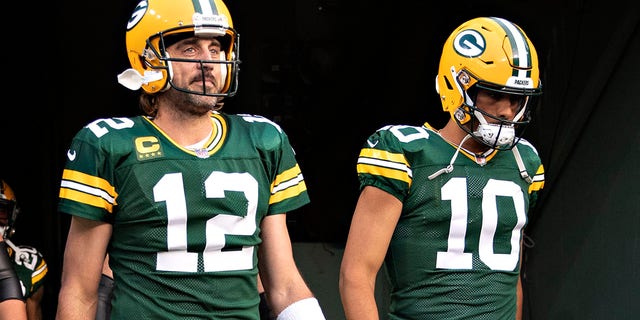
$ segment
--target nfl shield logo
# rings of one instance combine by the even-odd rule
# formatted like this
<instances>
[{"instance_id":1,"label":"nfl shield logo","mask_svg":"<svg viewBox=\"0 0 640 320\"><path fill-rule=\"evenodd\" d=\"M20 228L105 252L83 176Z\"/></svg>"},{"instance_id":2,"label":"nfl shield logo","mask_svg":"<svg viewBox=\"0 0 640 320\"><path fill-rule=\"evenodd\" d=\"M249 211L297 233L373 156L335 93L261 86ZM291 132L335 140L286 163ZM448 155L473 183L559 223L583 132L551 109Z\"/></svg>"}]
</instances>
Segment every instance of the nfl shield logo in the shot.
<instances>
[{"instance_id":1,"label":"nfl shield logo","mask_svg":"<svg viewBox=\"0 0 640 320\"><path fill-rule=\"evenodd\" d=\"M198 157L201 158L205 159L209 157L209 155L206 149L196 149L195 152Z\"/></svg>"}]
</instances>

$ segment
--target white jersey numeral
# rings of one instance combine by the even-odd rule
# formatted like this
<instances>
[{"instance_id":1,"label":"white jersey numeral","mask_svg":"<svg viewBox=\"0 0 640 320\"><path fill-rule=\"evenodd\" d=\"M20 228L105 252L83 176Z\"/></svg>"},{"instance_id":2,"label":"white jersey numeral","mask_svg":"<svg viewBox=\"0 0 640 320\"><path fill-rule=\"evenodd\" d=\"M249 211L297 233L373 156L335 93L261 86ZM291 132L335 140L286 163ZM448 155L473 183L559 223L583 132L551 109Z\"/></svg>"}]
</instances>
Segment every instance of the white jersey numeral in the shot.
<instances>
[{"instance_id":1,"label":"white jersey numeral","mask_svg":"<svg viewBox=\"0 0 640 320\"><path fill-rule=\"evenodd\" d=\"M256 216L258 200L258 183L249 173L234 173L214 172L205 180L206 198L225 198L225 191L238 191L243 193L248 201L246 216L225 215L219 214L206 221L206 246L203 253L204 267L205 272L251 269L253 265L254 246L247 246L235 251L222 251L226 243L226 235L253 235L256 229ZM184 191L182 173L172 173L164 176L153 188L155 202L166 201L168 222L167 231L167 252L157 252L156 269L164 271L197 272L197 266L198 252L187 252L187 208Z\"/></svg>"},{"instance_id":2,"label":"white jersey numeral","mask_svg":"<svg viewBox=\"0 0 640 320\"><path fill-rule=\"evenodd\" d=\"M519 260L520 250L520 239L521 231L526 222L525 203L523 195L518 185L511 181L507 181L490 179L483 189L482 206L482 225L479 240L479 259L493 270L511 271L515 269ZM448 241L448 247L446 252L437 252L436 267L446 269L472 269L472 253L464 252L468 218L467 193L467 179L459 177L450 179L442 188L442 200L450 200L451 206L451 220ZM512 230L510 239L511 247L510 253L506 254L495 253L493 247L494 239L498 221L498 213L496 204L498 196L510 197L514 204L517 222Z\"/></svg>"},{"instance_id":3,"label":"white jersey numeral","mask_svg":"<svg viewBox=\"0 0 640 320\"><path fill-rule=\"evenodd\" d=\"M482 226L479 241L479 259L493 270L505 270L510 271L515 269L519 260L521 231L526 222L525 201L522 192L516 182L490 179L483 190L482 205ZM450 200L451 206L451 219L447 251L438 252L436 258L436 267L444 269L472 269L472 253L465 252L465 243L468 219L467 184L466 178L458 177L450 180L441 188L442 200ZM514 204L517 222L511 232L511 252L507 254L494 253L493 244L498 221L498 213L496 204L498 196L511 197ZM420 139L429 139L429 132L424 127L400 126L387 126L378 130L389 130L400 142L407 143Z\"/></svg>"},{"instance_id":4,"label":"white jersey numeral","mask_svg":"<svg viewBox=\"0 0 640 320\"><path fill-rule=\"evenodd\" d=\"M131 119L122 117L118 117L116 118L112 118L98 119L85 126L89 129L99 138L110 131L106 127L106 126L110 127L114 129L122 129L134 127L134 123Z\"/></svg>"}]
</instances>

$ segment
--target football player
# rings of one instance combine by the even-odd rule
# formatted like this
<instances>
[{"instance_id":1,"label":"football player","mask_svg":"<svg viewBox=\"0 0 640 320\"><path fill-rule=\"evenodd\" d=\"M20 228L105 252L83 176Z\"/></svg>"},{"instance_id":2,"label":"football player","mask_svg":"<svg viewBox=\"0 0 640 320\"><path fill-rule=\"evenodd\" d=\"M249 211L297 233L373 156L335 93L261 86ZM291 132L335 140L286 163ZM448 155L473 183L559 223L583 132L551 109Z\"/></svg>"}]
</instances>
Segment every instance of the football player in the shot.
<instances>
[{"instance_id":1,"label":"football player","mask_svg":"<svg viewBox=\"0 0 640 320\"><path fill-rule=\"evenodd\" d=\"M42 254L35 247L26 245L16 245L9 238L15 233L14 224L20 211L14 191L5 181L0 179L0 239L4 239L5 249L9 256L20 281L22 295L26 302L27 315L29 320L39 320L43 318L41 305L44 294L44 285L48 272L48 266Z\"/></svg>"},{"instance_id":2,"label":"football player","mask_svg":"<svg viewBox=\"0 0 640 320\"><path fill-rule=\"evenodd\" d=\"M531 41L520 27L506 19L495 17L479 17L465 22L453 31L444 44L436 84L443 110L451 115L444 128L437 129L426 123L422 126L402 125L384 126L368 137L359 154L357 169L361 191L352 219L340 271L340 293L347 319L518 319L521 305L520 263L521 243L528 213L544 183L544 170L536 149L521 136L529 121L532 98L541 94L537 54ZM379 316L374 294L376 276L384 262L390 283L389 315Z\"/></svg>"},{"instance_id":3,"label":"football player","mask_svg":"<svg viewBox=\"0 0 640 320\"><path fill-rule=\"evenodd\" d=\"M236 94L239 66L239 38L226 5L220 0L142 0L135 8L127 24L126 49L131 67L118 76L119 83L132 90L141 90L140 105L145 115L97 119L79 130L71 142L62 176L58 210L72 216L65 249L57 316L62 319L94 319L104 259L108 252L114 283L110 317L117 319L192 319L196 318L259 319L258 268L271 307L279 319L325 319L319 304L295 265L285 213L309 203L307 187L288 137L279 125L260 115L222 113L223 99Z\"/></svg>"}]
</instances>

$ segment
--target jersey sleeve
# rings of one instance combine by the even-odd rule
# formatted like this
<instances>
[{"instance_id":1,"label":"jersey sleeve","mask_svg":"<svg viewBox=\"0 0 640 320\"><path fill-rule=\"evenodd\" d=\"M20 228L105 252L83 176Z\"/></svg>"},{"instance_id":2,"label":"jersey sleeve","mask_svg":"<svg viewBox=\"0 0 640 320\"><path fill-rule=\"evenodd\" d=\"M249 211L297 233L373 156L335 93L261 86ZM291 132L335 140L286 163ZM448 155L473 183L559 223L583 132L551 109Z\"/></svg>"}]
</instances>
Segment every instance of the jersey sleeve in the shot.
<instances>
[{"instance_id":1,"label":"jersey sleeve","mask_svg":"<svg viewBox=\"0 0 640 320\"><path fill-rule=\"evenodd\" d=\"M16 246L16 250L9 249L9 254L15 264L15 268L21 283L24 297L28 298L36 292L39 288L43 286L48 274L48 266L42 254L35 247L24 245Z\"/></svg>"},{"instance_id":2,"label":"jersey sleeve","mask_svg":"<svg viewBox=\"0 0 640 320\"><path fill-rule=\"evenodd\" d=\"M528 175L532 177L532 182L529 187L530 207L534 207L537 201L539 192L543 189L545 181L544 167L540 158L537 150L531 143L522 138L516 147L522 155L522 158L525 163L525 167Z\"/></svg>"},{"instance_id":3,"label":"jersey sleeve","mask_svg":"<svg viewBox=\"0 0 640 320\"><path fill-rule=\"evenodd\" d=\"M367 186L373 186L381 189L389 193L402 201L408 193L412 182L412 171L409 163L404 153L403 145L393 133L393 130L410 129L415 127L385 126L369 136L362 147L358 158L356 167L361 189Z\"/></svg>"},{"instance_id":4,"label":"jersey sleeve","mask_svg":"<svg viewBox=\"0 0 640 320\"><path fill-rule=\"evenodd\" d=\"M117 196L114 186L114 163L119 156L117 146L122 145L129 145L129 141L119 141L117 134L106 134L106 127L125 128L134 126L133 120L126 118L109 118L107 119L99 119L84 127L74 137L66 154L67 159L62 175L59 197L58 211L93 220L110 221Z\"/></svg>"},{"instance_id":5,"label":"jersey sleeve","mask_svg":"<svg viewBox=\"0 0 640 320\"><path fill-rule=\"evenodd\" d=\"M268 214L278 214L288 212L296 209L310 202L306 184L300 167L297 161L295 153L287 135L279 125L262 116L248 115L243 115L244 119L255 123L252 137L263 155L264 167L270 172L271 182L271 189L270 193Z\"/></svg>"}]
</instances>

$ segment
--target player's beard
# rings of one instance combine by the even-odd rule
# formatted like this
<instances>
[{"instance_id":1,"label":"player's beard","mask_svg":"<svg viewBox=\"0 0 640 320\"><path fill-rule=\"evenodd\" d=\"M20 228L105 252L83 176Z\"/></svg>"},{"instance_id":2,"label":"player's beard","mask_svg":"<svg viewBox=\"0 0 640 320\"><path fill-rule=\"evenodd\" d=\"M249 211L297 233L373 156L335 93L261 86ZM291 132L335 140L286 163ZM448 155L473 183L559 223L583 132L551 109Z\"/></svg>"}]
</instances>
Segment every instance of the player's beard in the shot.
<instances>
[{"instance_id":1,"label":"player's beard","mask_svg":"<svg viewBox=\"0 0 640 320\"><path fill-rule=\"evenodd\" d=\"M191 116L201 116L209 113L215 107L218 100L218 97L200 95L179 91L172 88L166 93L172 102L172 108L174 108L176 112Z\"/></svg>"}]
</instances>

